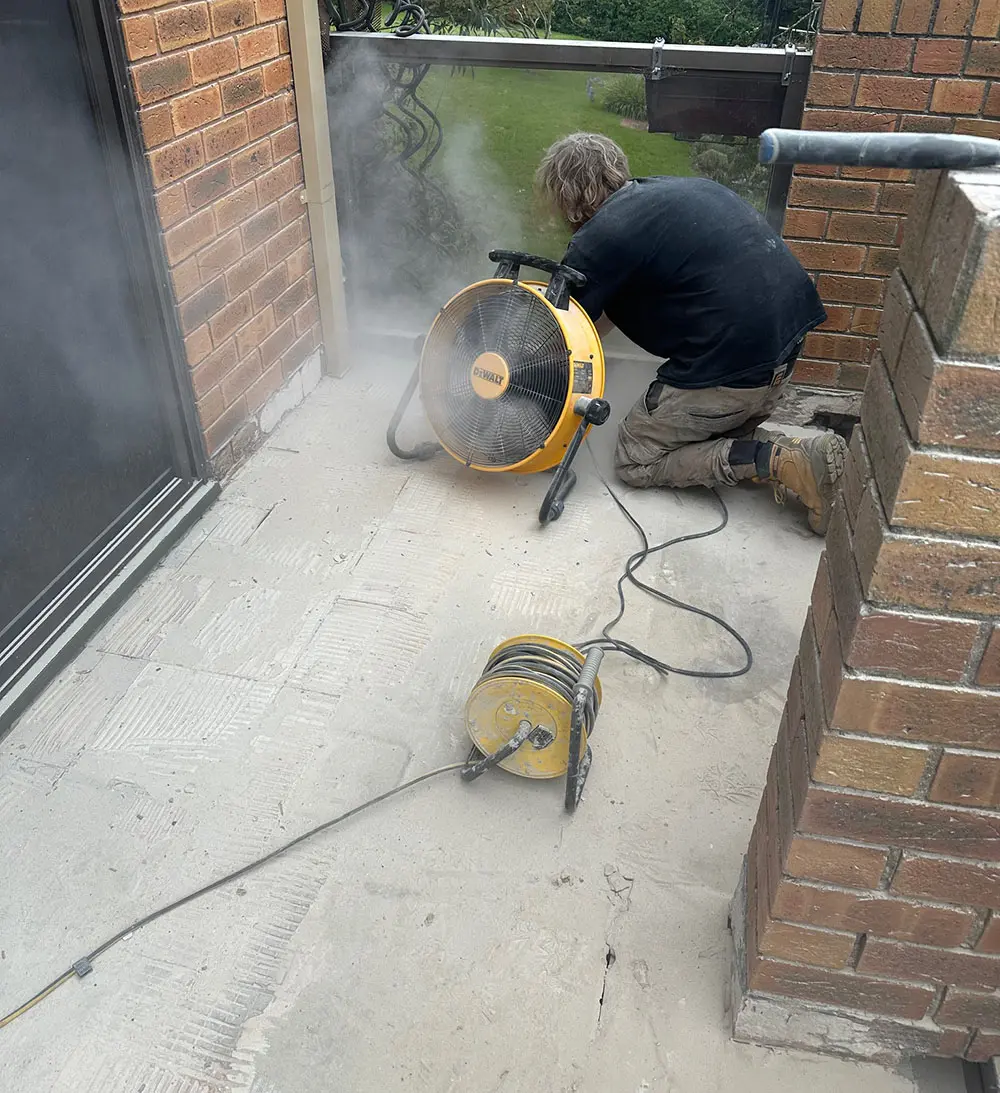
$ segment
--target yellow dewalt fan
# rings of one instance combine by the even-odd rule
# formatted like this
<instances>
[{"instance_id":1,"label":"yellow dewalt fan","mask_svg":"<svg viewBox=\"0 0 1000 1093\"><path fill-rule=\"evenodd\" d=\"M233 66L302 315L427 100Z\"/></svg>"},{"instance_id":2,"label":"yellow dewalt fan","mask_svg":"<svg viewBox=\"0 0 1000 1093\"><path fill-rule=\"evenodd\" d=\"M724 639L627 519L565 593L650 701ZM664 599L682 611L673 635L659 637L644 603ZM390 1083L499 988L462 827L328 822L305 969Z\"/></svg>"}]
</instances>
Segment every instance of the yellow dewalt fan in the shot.
<instances>
[{"instance_id":1,"label":"yellow dewalt fan","mask_svg":"<svg viewBox=\"0 0 1000 1093\"><path fill-rule=\"evenodd\" d=\"M402 459L426 459L442 449L466 466L480 471L530 473L556 469L538 516L542 524L558 519L577 478L570 467L589 428L607 422L611 406L604 400L605 364L600 338L587 312L571 297L570 289L587 284L584 275L566 266L523 252L495 250L488 256L497 266L494 276L460 291L438 314L421 346L419 363L390 423L386 439L393 454ZM398 427L418 385L425 414L440 443L423 443L410 450L401 449L395 437ZM522 265L550 274L548 283L520 280Z\"/></svg>"}]
</instances>

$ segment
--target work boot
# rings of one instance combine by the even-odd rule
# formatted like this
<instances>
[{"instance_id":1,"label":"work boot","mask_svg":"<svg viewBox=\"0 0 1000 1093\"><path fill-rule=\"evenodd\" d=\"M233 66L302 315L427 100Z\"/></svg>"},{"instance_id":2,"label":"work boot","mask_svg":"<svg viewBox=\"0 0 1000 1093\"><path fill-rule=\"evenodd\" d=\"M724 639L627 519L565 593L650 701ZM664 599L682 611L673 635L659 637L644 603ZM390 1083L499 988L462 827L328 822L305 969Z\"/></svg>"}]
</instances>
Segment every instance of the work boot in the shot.
<instances>
[{"instance_id":1,"label":"work boot","mask_svg":"<svg viewBox=\"0 0 1000 1093\"><path fill-rule=\"evenodd\" d=\"M786 491L792 491L809 510L808 521L810 527L816 534L825 535L828 526L837 484L843 473L847 446L843 439L835 433L829 432L817 438L802 439L769 433L762 438L761 460L767 462L766 471L758 461L756 481L768 481L775 485L775 495L780 504L784 502Z\"/></svg>"}]
</instances>

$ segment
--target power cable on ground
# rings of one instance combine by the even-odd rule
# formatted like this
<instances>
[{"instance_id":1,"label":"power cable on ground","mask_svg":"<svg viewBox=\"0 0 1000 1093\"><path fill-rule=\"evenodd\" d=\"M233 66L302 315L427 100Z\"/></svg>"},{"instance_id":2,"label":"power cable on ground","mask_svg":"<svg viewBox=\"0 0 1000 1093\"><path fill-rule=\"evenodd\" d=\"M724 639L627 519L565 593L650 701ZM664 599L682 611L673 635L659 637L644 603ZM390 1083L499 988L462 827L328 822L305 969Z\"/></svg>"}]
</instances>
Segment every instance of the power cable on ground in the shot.
<instances>
[{"instance_id":1,"label":"power cable on ground","mask_svg":"<svg viewBox=\"0 0 1000 1093\"><path fill-rule=\"evenodd\" d=\"M721 509L722 517L719 524L705 531L678 536L655 545L650 544L647 532L601 472L591 451L598 476L617 507L640 536L641 547L627 559L624 570L617 583L619 610L613 619L603 627L601 637L580 643L577 647L582 651L596 646L623 654L664 674L671 673L701 679L726 679L742 676L750 670L754 659L749 644L735 628L716 614L680 600L640 580L635 573L648 558L673 546L718 534L728 525L729 513L725 502L715 489L709 490ZM659 601L713 622L734 638L745 654L745 664L736 670L717 670L676 667L658 659L626 641L611 636L611 632L622 620L626 612L625 585L626 581ZM266 865L294 848L373 806L388 800L417 785L446 773L462 769L467 764L460 762L443 766L410 779L297 836L266 855L138 919L103 942L24 1003L0 1019L0 1028L8 1026L73 978L83 978L93 970L93 962L131 934L170 913Z\"/></svg>"}]
</instances>

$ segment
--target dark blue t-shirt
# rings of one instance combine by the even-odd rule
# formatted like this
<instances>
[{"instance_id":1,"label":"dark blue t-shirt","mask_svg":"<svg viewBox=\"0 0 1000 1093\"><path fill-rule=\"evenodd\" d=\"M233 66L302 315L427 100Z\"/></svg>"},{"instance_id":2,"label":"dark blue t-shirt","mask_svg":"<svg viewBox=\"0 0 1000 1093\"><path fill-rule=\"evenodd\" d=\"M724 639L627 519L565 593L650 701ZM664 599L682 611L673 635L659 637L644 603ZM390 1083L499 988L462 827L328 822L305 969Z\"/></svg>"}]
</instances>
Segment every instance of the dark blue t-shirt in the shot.
<instances>
[{"instance_id":1,"label":"dark blue t-shirt","mask_svg":"<svg viewBox=\"0 0 1000 1093\"><path fill-rule=\"evenodd\" d=\"M666 359L657 377L673 387L763 386L808 332L824 321L826 315L811 279L774 230L751 206L722 185L702 178L658 177L634 180L610 197L574 236L562 261L588 276L587 286L573 293L595 321L604 313L626 336L647 352Z\"/></svg>"}]
</instances>

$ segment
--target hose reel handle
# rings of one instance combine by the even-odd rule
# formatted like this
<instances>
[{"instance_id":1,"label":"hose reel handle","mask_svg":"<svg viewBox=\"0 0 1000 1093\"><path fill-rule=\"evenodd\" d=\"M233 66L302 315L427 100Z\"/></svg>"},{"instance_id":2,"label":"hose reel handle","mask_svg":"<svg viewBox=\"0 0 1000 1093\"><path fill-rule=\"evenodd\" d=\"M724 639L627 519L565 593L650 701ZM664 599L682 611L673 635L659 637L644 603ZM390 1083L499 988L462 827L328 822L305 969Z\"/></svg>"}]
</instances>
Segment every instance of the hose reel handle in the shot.
<instances>
[{"instance_id":1,"label":"hose reel handle","mask_svg":"<svg viewBox=\"0 0 1000 1093\"><path fill-rule=\"evenodd\" d=\"M589 691L595 689L599 670L605 654L605 650L599 647L593 647L587 650L584 664L579 675L577 683L578 688L585 688Z\"/></svg>"},{"instance_id":2,"label":"hose reel handle","mask_svg":"<svg viewBox=\"0 0 1000 1093\"><path fill-rule=\"evenodd\" d=\"M573 813L580 801L592 761L592 753L589 745L584 745L583 732L588 706L596 702L596 688L598 672L604 656L604 650L598 646L588 650L574 689L573 694L566 786L564 805L566 812Z\"/></svg>"}]
</instances>

